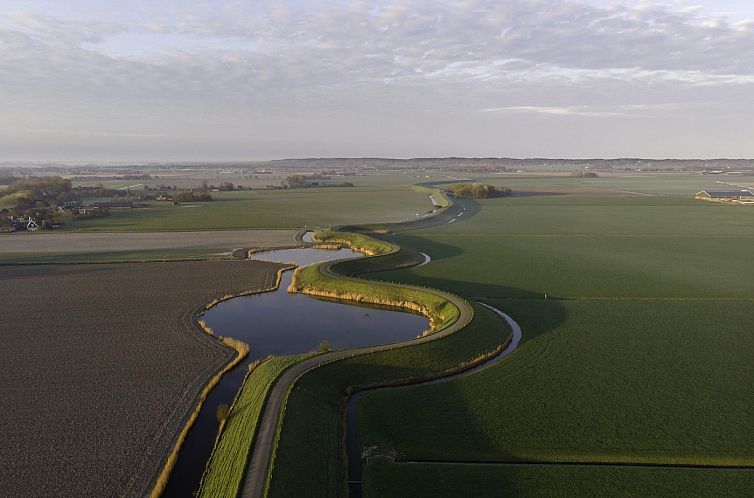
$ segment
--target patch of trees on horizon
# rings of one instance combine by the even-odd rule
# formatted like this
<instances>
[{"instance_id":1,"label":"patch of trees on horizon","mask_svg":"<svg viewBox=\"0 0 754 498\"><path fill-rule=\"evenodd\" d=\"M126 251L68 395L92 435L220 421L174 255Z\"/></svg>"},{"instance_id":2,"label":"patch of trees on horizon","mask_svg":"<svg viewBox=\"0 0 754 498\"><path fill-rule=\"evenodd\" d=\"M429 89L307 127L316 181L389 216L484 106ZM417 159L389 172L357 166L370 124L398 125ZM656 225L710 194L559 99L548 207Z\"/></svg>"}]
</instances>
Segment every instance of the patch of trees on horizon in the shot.
<instances>
[{"instance_id":1,"label":"patch of trees on horizon","mask_svg":"<svg viewBox=\"0 0 754 498\"><path fill-rule=\"evenodd\" d=\"M352 187L355 185L350 182L343 182L336 184L326 184L320 183L320 180L329 180L331 177L324 175L316 174L309 178L305 175L301 174L287 176L283 183L283 188L302 188L325 187Z\"/></svg>"},{"instance_id":2,"label":"patch of trees on horizon","mask_svg":"<svg viewBox=\"0 0 754 498\"><path fill-rule=\"evenodd\" d=\"M177 192L172 194L171 199L174 202L209 202L213 200L211 195L208 191L204 190L199 191L187 190L189 191Z\"/></svg>"},{"instance_id":3,"label":"patch of trees on horizon","mask_svg":"<svg viewBox=\"0 0 754 498\"><path fill-rule=\"evenodd\" d=\"M570 176L581 178L598 178L599 176L596 172L592 171L577 171L579 172L575 172Z\"/></svg>"},{"instance_id":4,"label":"patch of trees on horizon","mask_svg":"<svg viewBox=\"0 0 754 498\"><path fill-rule=\"evenodd\" d=\"M491 184L469 183L462 183L460 184L456 184L451 187L451 191L455 197L464 198L472 198L476 199L508 196L512 194L512 189L505 187L497 187Z\"/></svg>"}]
</instances>

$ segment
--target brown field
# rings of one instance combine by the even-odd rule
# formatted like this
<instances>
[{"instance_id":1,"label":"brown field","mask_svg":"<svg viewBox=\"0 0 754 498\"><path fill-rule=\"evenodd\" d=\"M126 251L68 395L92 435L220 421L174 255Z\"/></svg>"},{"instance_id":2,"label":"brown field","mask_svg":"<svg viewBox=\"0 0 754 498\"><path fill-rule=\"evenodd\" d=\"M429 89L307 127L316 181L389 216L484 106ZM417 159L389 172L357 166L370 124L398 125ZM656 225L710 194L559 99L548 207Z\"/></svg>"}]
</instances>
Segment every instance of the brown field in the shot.
<instances>
[{"instance_id":1,"label":"brown field","mask_svg":"<svg viewBox=\"0 0 754 498\"><path fill-rule=\"evenodd\" d=\"M192 314L196 307L223 295L272 285L278 264L255 261L213 261L127 264L0 267L0 294L3 300L0 322L2 410L0 414L0 495L18 497L65 496L93 497L112 496L145 496L151 488L207 381L234 357L234 351L194 326Z\"/></svg>"},{"instance_id":2,"label":"brown field","mask_svg":"<svg viewBox=\"0 0 754 498\"><path fill-rule=\"evenodd\" d=\"M229 230L207 231L173 232L92 233L31 233L27 232L4 235L0 239L0 253L36 253L55 252L60 253L158 250L257 247L276 247L294 244L297 230L261 230Z\"/></svg>"}]
</instances>

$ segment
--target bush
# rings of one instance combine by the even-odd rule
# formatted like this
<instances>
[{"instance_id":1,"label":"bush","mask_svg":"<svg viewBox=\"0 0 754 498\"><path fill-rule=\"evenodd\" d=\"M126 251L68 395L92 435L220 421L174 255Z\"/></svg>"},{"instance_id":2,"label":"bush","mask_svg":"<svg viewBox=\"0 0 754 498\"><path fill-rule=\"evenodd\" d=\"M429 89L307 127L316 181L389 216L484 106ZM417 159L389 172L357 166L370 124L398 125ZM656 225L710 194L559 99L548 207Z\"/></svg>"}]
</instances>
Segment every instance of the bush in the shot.
<instances>
[{"instance_id":1,"label":"bush","mask_svg":"<svg viewBox=\"0 0 754 498\"><path fill-rule=\"evenodd\" d=\"M218 423L222 423L226 421L231 407L227 404L219 404L216 409L216 416Z\"/></svg>"},{"instance_id":2,"label":"bush","mask_svg":"<svg viewBox=\"0 0 754 498\"><path fill-rule=\"evenodd\" d=\"M476 199L481 198L487 198L511 195L511 189L506 187L498 187L489 184L467 183L462 184L457 184L452 186L452 191L454 196L462 198L472 198Z\"/></svg>"}]
</instances>

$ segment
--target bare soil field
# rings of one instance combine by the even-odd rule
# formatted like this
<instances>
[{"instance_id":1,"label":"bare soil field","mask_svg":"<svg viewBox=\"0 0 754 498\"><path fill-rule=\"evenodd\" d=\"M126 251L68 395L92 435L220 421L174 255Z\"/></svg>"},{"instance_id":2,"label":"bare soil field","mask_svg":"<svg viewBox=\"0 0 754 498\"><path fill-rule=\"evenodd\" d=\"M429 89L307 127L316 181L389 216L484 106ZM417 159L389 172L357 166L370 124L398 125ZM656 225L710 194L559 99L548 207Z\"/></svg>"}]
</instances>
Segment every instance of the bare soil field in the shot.
<instances>
[{"instance_id":1,"label":"bare soil field","mask_svg":"<svg viewBox=\"0 0 754 498\"><path fill-rule=\"evenodd\" d=\"M59 253L158 250L253 247L276 247L294 244L297 230L230 230L175 232L87 233L17 233L0 236L0 253L36 253L55 252Z\"/></svg>"},{"instance_id":2,"label":"bare soil field","mask_svg":"<svg viewBox=\"0 0 754 498\"><path fill-rule=\"evenodd\" d=\"M151 488L207 381L230 361L236 352L194 326L193 310L218 296L271 286L280 265L258 261L209 261L129 264L0 267L0 293L4 300L0 317L0 387L3 408L0 415L0 495L18 497L67 496L91 497L114 496L143 497Z\"/></svg>"}]
</instances>

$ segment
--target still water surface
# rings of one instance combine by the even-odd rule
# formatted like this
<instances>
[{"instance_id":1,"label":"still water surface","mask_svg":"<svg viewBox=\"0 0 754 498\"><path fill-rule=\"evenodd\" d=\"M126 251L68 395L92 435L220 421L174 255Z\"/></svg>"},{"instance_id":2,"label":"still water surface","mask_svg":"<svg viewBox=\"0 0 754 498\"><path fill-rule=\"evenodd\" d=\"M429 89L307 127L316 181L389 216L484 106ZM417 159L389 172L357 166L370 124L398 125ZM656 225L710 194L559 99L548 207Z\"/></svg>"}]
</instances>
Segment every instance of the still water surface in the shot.
<instances>
[{"instance_id":1,"label":"still water surface","mask_svg":"<svg viewBox=\"0 0 754 498\"><path fill-rule=\"evenodd\" d=\"M163 496L173 498L189 498L198 486L204 468L212 449L218 426L215 414L218 405L231 403L243 380L250 362L272 355L296 354L316 350L322 341L326 341L335 349L399 342L417 337L428 327L428 320L421 316L385 308L356 306L286 292L293 272L286 270L276 291L231 299L221 303L206 312L203 318L216 334L236 338L250 345L250 352L247 358L231 371L225 374L209 395L181 450ZM305 248L263 252L255 255L254 259L281 262L291 262L303 266L311 263L357 257L361 254L345 249L335 251Z\"/></svg>"}]
</instances>

